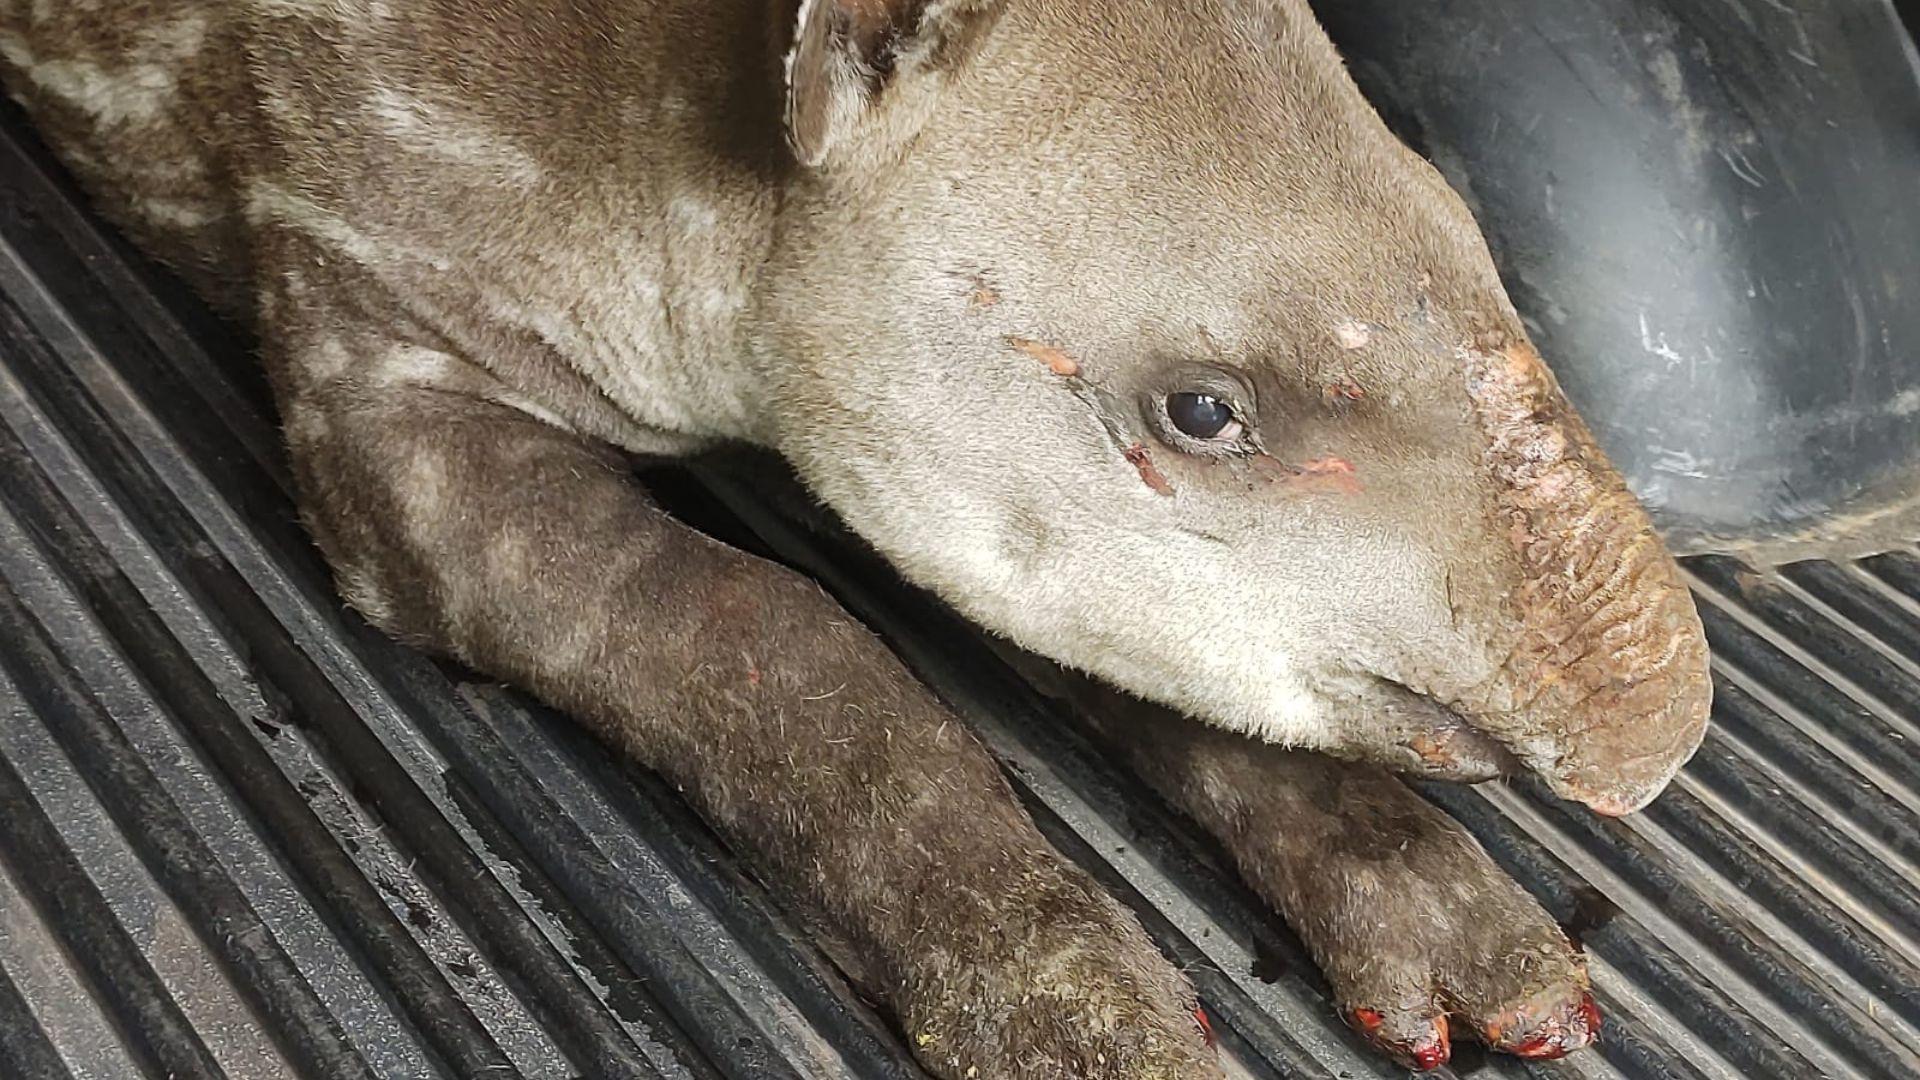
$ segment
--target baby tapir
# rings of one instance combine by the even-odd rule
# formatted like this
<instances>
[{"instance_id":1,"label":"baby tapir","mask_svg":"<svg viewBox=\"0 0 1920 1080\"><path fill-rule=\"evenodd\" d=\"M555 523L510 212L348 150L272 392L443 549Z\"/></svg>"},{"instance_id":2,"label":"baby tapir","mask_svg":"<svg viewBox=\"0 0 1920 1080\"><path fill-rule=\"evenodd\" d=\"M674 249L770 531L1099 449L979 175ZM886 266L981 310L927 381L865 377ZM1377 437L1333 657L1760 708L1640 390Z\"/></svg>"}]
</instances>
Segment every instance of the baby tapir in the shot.
<instances>
[{"instance_id":1,"label":"baby tapir","mask_svg":"<svg viewBox=\"0 0 1920 1080\"><path fill-rule=\"evenodd\" d=\"M1529 344L1469 215L1436 173L1383 129L1300 0L0 0L5 81L112 217L261 339L308 518L346 599L382 628L536 692L676 783L836 947L939 1077L1204 1077L1218 1072L1184 984L1125 912L1046 845L985 752L885 647L810 583L676 524L628 478L625 455L682 455L734 441L778 450L817 496L908 575L1004 639L1171 710L1100 701L1095 709L1152 781L1219 837L1320 957L1354 1024L1407 1063L1433 1067L1448 1057L1449 1017L1498 1050L1549 1057L1590 1042L1597 1026L1582 964L1554 925L1467 838L1380 767L1469 781L1520 770L1603 814L1627 814L1654 797L1701 740L1710 696L1702 632L1672 560Z\"/></svg>"}]
</instances>

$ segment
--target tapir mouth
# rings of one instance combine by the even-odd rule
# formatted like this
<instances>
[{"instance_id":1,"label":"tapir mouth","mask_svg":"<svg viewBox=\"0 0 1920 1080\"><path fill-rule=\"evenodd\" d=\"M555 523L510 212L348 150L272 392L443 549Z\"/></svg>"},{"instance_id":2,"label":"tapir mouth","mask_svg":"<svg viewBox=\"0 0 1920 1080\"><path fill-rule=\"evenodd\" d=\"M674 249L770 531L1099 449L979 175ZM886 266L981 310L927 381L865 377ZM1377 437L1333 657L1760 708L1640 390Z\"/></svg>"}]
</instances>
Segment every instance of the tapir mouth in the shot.
<instances>
[{"instance_id":1,"label":"tapir mouth","mask_svg":"<svg viewBox=\"0 0 1920 1080\"><path fill-rule=\"evenodd\" d=\"M1466 713L1431 696L1394 683L1394 689L1403 693L1410 710L1421 714L1426 724L1398 744L1404 763L1400 771L1428 779L1471 784L1528 774L1537 775L1554 795L1579 803L1601 816L1618 817L1636 812L1657 794L1665 780L1633 792L1591 790L1565 766L1561 755L1541 739L1503 738L1487 730ZM1668 756L1665 749L1652 753Z\"/></svg>"},{"instance_id":2,"label":"tapir mouth","mask_svg":"<svg viewBox=\"0 0 1920 1080\"><path fill-rule=\"evenodd\" d=\"M1460 711L1430 695L1391 680L1380 680L1380 684L1389 691L1388 711L1395 726L1403 732L1395 748L1397 771L1427 779L1471 784L1527 772L1527 767L1506 743L1481 728Z\"/></svg>"}]
</instances>

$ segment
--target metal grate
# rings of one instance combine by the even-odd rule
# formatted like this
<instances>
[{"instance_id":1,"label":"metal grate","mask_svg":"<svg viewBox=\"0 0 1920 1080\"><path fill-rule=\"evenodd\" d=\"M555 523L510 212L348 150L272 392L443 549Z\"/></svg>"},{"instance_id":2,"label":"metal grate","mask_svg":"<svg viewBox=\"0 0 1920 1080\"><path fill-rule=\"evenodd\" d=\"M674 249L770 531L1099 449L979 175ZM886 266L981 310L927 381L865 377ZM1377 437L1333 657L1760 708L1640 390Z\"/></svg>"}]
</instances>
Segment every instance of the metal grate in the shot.
<instances>
[{"instance_id":1,"label":"metal grate","mask_svg":"<svg viewBox=\"0 0 1920 1080\"><path fill-rule=\"evenodd\" d=\"M509 693L395 646L342 611L293 514L264 395L241 349L88 219L9 112L0 128L0 1075L31 1077L920 1077L878 1019L667 788ZM1717 657L1718 723L1675 789L1646 814L1611 822L1565 809L1527 785L1429 789L1585 943L1610 1022L1601 1051L1542 1066L1459 1053L1454 1073L1575 1077L1908 1077L1920 1075L1920 553L1909 550L1849 564L1806 563L1763 575L1724 558L1689 564ZM1232 1067L1250 1076L1399 1076L1340 1028L1302 948L1235 879L1212 844L1134 785L962 626L856 550L785 521L723 476L666 478L691 513L811 571L878 629L979 729L1055 841L1125 898L1202 991Z\"/></svg>"}]
</instances>

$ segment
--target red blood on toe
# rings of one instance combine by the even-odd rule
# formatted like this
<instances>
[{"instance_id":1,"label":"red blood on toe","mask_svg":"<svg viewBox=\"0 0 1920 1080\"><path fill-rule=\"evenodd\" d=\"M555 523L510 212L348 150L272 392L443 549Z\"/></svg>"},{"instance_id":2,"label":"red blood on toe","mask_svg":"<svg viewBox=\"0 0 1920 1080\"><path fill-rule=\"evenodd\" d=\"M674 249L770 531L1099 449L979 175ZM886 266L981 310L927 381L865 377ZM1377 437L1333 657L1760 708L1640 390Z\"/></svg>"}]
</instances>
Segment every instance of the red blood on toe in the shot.
<instances>
[{"instance_id":1,"label":"red blood on toe","mask_svg":"<svg viewBox=\"0 0 1920 1080\"><path fill-rule=\"evenodd\" d=\"M1430 1071L1445 1065L1450 1059L1451 1054L1450 1039L1450 1025L1445 1015L1436 1018L1434 1038L1432 1042L1415 1046L1410 1053L1415 1068L1421 1071Z\"/></svg>"},{"instance_id":2,"label":"red blood on toe","mask_svg":"<svg viewBox=\"0 0 1920 1080\"><path fill-rule=\"evenodd\" d=\"M1603 1019L1591 994L1586 994L1583 999L1579 1013L1586 1024L1586 1030L1590 1041L1598 1035L1603 1023Z\"/></svg>"},{"instance_id":3,"label":"red blood on toe","mask_svg":"<svg viewBox=\"0 0 1920 1080\"><path fill-rule=\"evenodd\" d=\"M1412 1057L1415 1068L1421 1071L1432 1071L1446 1064L1450 1059L1450 1047L1446 1041L1415 1048Z\"/></svg>"},{"instance_id":4,"label":"red blood on toe","mask_svg":"<svg viewBox=\"0 0 1920 1080\"><path fill-rule=\"evenodd\" d=\"M1197 1006L1191 1011L1201 1030L1206 1043L1210 1047L1217 1046L1217 1039L1208 1017L1203 1007Z\"/></svg>"},{"instance_id":5,"label":"red blood on toe","mask_svg":"<svg viewBox=\"0 0 1920 1080\"><path fill-rule=\"evenodd\" d=\"M1451 1054L1449 1023L1444 1015L1435 1020L1433 1034L1427 1040L1414 1044L1383 1038L1381 1032L1385 1022L1385 1015L1379 1010L1358 1006L1346 1014L1349 1024L1391 1055L1421 1071L1428 1071L1439 1068L1450 1060Z\"/></svg>"}]
</instances>

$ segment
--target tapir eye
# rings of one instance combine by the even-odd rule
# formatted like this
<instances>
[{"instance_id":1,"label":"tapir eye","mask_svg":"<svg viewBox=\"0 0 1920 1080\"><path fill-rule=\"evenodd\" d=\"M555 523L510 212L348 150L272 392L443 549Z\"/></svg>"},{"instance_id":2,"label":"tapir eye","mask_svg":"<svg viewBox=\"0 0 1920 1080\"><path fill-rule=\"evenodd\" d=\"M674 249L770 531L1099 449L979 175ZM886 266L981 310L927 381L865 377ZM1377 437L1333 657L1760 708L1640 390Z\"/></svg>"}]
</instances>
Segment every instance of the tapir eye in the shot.
<instances>
[{"instance_id":1,"label":"tapir eye","mask_svg":"<svg viewBox=\"0 0 1920 1080\"><path fill-rule=\"evenodd\" d=\"M1177 430L1192 438L1204 441L1237 439L1241 432L1241 426L1231 406L1224 400L1211 394L1196 392L1182 392L1169 395L1166 400L1167 417Z\"/></svg>"}]
</instances>

